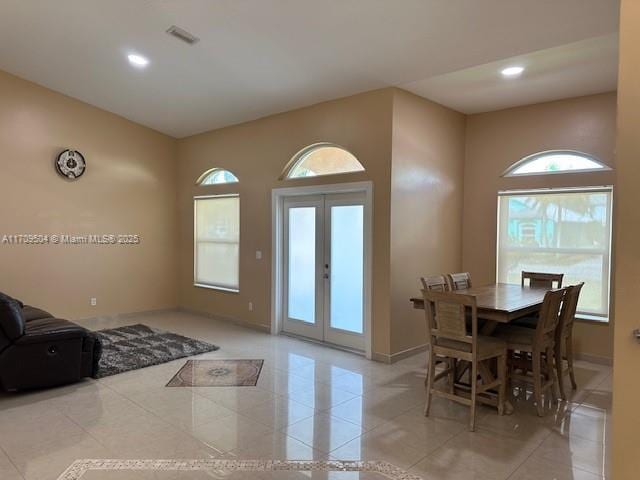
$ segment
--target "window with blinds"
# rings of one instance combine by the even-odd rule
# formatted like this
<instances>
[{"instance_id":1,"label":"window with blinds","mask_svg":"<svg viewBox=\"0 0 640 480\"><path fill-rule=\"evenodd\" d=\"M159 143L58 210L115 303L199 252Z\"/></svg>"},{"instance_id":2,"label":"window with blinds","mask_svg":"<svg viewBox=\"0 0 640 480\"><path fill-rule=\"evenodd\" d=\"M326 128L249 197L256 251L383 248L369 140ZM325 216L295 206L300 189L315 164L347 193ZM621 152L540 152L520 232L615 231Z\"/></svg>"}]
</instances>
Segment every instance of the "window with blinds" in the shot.
<instances>
[{"instance_id":1,"label":"window with blinds","mask_svg":"<svg viewBox=\"0 0 640 480\"><path fill-rule=\"evenodd\" d=\"M239 195L225 195L223 196L195 197L194 202L195 229L194 236L194 285L199 286L234 291L239 291Z\"/></svg>"},{"instance_id":2,"label":"window with blinds","mask_svg":"<svg viewBox=\"0 0 640 480\"><path fill-rule=\"evenodd\" d=\"M565 273L563 286L585 281L578 307L578 313L607 320L609 313L611 250L612 187L531 191L508 191L499 193L498 217L497 276L499 283L520 283L522 271Z\"/></svg>"}]
</instances>

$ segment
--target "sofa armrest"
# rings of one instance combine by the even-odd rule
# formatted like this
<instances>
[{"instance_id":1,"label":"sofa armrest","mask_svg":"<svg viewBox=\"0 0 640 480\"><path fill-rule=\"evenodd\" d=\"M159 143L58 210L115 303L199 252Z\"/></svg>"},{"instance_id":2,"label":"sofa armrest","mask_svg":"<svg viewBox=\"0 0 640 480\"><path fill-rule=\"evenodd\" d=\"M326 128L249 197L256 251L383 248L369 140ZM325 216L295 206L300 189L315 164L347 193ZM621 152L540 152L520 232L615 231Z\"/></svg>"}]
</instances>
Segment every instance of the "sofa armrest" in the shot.
<instances>
[{"instance_id":1,"label":"sofa armrest","mask_svg":"<svg viewBox=\"0 0 640 480\"><path fill-rule=\"evenodd\" d=\"M90 333L84 328L67 320L52 318L46 318L29 321L26 326L25 334L13 342L17 345L21 345L39 343L49 343L58 341L82 338L86 337Z\"/></svg>"},{"instance_id":2,"label":"sofa armrest","mask_svg":"<svg viewBox=\"0 0 640 480\"><path fill-rule=\"evenodd\" d=\"M22 314L25 322L29 322L34 320L54 317L50 313L38 308L29 305L25 305L22 309Z\"/></svg>"}]
</instances>

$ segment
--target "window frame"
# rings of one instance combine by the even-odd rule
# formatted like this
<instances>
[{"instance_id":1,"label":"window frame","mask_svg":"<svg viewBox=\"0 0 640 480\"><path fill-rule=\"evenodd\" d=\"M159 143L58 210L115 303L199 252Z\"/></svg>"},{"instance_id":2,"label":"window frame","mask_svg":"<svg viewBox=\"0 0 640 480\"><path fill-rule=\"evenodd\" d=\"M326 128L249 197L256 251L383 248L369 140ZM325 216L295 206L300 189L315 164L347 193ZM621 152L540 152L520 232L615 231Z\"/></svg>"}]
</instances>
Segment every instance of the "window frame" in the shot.
<instances>
[{"instance_id":1,"label":"window frame","mask_svg":"<svg viewBox=\"0 0 640 480\"><path fill-rule=\"evenodd\" d=\"M576 311L576 319L592 321L599 323L610 323L612 300L612 280L613 274L612 270L614 253L613 236L613 215L614 185L603 185L601 186L569 187L559 188L527 189L502 190L497 193L496 241L496 252L495 275L497 281L500 277L500 261L501 217L502 213L500 207L501 197L533 195L583 193L608 193L608 210L609 218L608 249L573 249L564 247L560 248L530 249L531 251L540 250L550 253L566 253L599 254L603 256L603 271L606 267L607 278L603 280L603 284L606 280L606 296L607 310L606 314Z\"/></svg>"},{"instance_id":2,"label":"window frame","mask_svg":"<svg viewBox=\"0 0 640 480\"><path fill-rule=\"evenodd\" d=\"M526 156L511 165L502 173L501 177L513 178L533 176L565 174L599 172L611 171L613 169L593 155L581 151L568 149L553 149L534 153ZM601 168L593 168L569 170L563 170L538 172L518 173L514 173L518 168L528 163L548 155L563 155L561 154L579 156L601 165Z\"/></svg>"},{"instance_id":3,"label":"window frame","mask_svg":"<svg viewBox=\"0 0 640 480\"><path fill-rule=\"evenodd\" d=\"M240 215L241 217L240 206L240 193L230 193L228 194L198 195L193 197L193 281L193 286L196 287L209 289L229 293L239 293L241 284L240 257L241 234ZM239 227L238 236L238 288L233 288L213 285L197 282L197 248L198 244L197 231L197 201L215 198L228 198L231 197L238 197L238 223Z\"/></svg>"},{"instance_id":4,"label":"window frame","mask_svg":"<svg viewBox=\"0 0 640 480\"><path fill-rule=\"evenodd\" d=\"M355 154L348 149L338 144L330 142L319 142L308 145L297 152L289 161L286 165L279 179L282 180L296 180L323 177L327 177L339 175L351 175L366 172L366 169L362 163ZM295 169L298 164L305 160L306 156L312 153L312 152L327 147L331 147L339 149L353 156L354 158L362 168L361 170L355 170L343 172L336 172L310 176L302 176L294 177L290 176L291 172Z\"/></svg>"}]
</instances>

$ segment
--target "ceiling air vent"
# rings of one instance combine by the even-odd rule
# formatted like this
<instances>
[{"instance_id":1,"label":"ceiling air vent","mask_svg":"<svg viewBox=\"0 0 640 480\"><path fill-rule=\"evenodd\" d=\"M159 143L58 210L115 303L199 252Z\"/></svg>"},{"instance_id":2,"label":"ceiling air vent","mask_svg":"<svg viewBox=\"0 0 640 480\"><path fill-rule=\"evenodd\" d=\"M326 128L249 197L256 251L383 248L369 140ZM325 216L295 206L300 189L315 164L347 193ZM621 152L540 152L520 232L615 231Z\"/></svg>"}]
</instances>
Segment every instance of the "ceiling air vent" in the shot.
<instances>
[{"instance_id":1,"label":"ceiling air vent","mask_svg":"<svg viewBox=\"0 0 640 480\"><path fill-rule=\"evenodd\" d=\"M174 24L165 31L171 35L185 42L190 45L197 43L200 39L187 31L176 26Z\"/></svg>"}]
</instances>

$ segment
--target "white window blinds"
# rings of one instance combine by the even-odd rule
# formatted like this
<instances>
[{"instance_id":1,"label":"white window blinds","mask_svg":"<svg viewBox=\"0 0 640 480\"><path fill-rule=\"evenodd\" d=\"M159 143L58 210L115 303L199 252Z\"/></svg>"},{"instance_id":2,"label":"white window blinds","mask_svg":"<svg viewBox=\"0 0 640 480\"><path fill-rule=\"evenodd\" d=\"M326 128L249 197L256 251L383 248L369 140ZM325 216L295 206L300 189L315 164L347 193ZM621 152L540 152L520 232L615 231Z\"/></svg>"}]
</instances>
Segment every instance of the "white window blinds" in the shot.
<instances>
[{"instance_id":1,"label":"white window blinds","mask_svg":"<svg viewBox=\"0 0 640 480\"><path fill-rule=\"evenodd\" d=\"M195 220L194 271L194 285L210 287L234 291L239 291L239 198L236 194L230 196L198 197L194 199Z\"/></svg>"}]
</instances>

